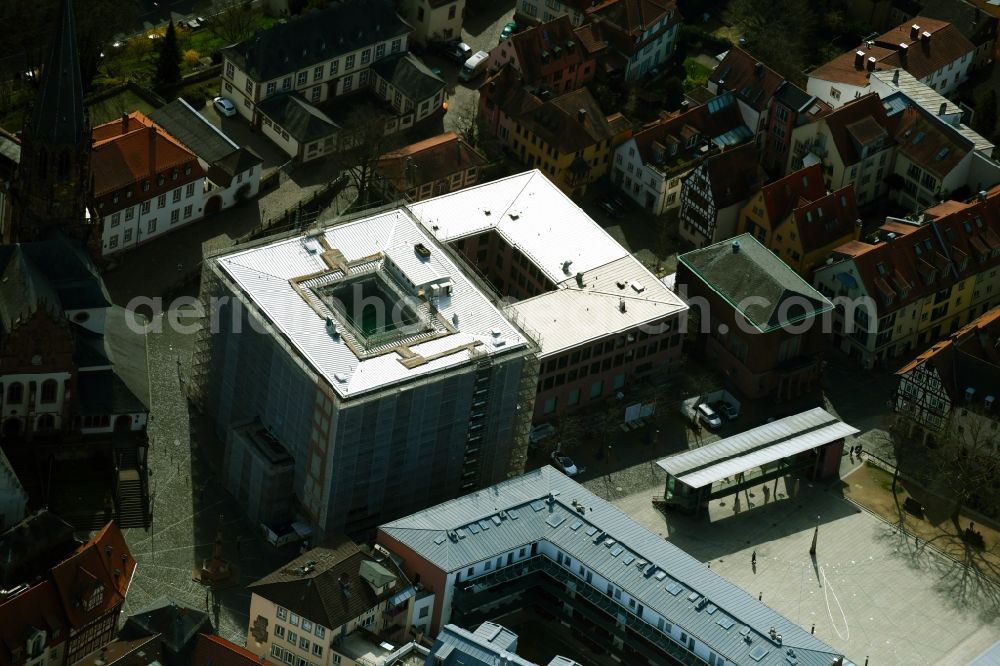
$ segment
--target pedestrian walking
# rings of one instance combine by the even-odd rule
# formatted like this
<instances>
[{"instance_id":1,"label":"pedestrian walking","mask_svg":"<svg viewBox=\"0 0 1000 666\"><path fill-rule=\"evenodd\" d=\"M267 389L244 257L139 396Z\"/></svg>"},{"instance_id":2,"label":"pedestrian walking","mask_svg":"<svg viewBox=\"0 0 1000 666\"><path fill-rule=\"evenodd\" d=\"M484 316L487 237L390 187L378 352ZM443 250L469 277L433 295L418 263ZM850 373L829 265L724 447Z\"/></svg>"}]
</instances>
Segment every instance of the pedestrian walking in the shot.
<instances>
[{"instance_id":1,"label":"pedestrian walking","mask_svg":"<svg viewBox=\"0 0 1000 666\"><path fill-rule=\"evenodd\" d=\"M766 484L764 485L762 489L765 504L768 503L769 499L770 491Z\"/></svg>"},{"instance_id":2,"label":"pedestrian walking","mask_svg":"<svg viewBox=\"0 0 1000 666\"><path fill-rule=\"evenodd\" d=\"M752 567L756 567L756 563L757 559L755 550L753 550L751 559Z\"/></svg>"}]
</instances>

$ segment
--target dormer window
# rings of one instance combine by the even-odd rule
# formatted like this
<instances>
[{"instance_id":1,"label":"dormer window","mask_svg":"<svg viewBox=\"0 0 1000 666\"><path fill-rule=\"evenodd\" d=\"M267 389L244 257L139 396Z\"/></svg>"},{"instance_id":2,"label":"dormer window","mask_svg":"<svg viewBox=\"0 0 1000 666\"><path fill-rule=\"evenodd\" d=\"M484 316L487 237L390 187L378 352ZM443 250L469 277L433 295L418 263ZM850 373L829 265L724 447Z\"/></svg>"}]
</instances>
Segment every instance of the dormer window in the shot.
<instances>
[{"instance_id":1,"label":"dormer window","mask_svg":"<svg viewBox=\"0 0 1000 666\"><path fill-rule=\"evenodd\" d=\"M165 181L166 180L164 175L162 174L161 173L158 177L157 182L158 182L158 186L160 186L164 185Z\"/></svg>"},{"instance_id":2,"label":"dormer window","mask_svg":"<svg viewBox=\"0 0 1000 666\"><path fill-rule=\"evenodd\" d=\"M149 191L150 187L150 185L149 181L143 181L142 186L142 190L145 192Z\"/></svg>"},{"instance_id":3,"label":"dormer window","mask_svg":"<svg viewBox=\"0 0 1000 666\"><path fill-rule=\"evenodd\" d=\"M102 604L104 592L103 584L97 583L88 597L84 601L84 607L85 611L90 611Z\"/></svg>"},{"instance_id":4,"label":"dormer window","mask_svg":"<svg viewBox=\"0 0 1000 666\"><path fill-rule=\"evenodd\" d=\"M179 175L178 171L176 168L172 170L171 178L174 182L178 179Z\"/></svg>"},{"instance_id":5,"label":"dormer window","mask_svg":"<svg viewBox=\"0 0 1000 666\"><path fill-rule=\"evenodd\" d=\"M928 285L932 284L935 280L936 276L936 270L932 270L927 272L924 276L925 282Z\"/></svg>"},{"instance_id":6,"label":"dormer window","mask_svg":"<svg viewBox=\"0 0 1000 666\"><path fill-rule=\"evenodd\" d=\"M29 636L26 643L26 649L30 660L41 656L45 648L46 642L46 631L36 629Z\"/></svg>"},{"instance_id":7,"label":"dormer window","mask_svg":"<svg viewBox=\"0 0 1000 666\"><path fill-rule=\"evenodd\" d=\"M190 175L192 171L192 169L190 165L186 165L184 169L184 174L186 175Z\"/></svg>"}]
</instances>

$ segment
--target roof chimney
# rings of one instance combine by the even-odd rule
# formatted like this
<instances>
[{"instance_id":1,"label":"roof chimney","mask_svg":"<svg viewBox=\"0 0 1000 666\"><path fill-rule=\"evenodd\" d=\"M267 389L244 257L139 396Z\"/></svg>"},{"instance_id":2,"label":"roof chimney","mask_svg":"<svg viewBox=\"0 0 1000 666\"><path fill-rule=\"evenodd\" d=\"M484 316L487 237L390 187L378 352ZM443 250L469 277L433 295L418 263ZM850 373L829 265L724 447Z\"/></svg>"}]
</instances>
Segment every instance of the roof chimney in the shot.
<instances>
[{"instance_id":1,"label":"roof chimney","mask_svg":"<svg viewBox=\"0 0 1000 666\"><path fill-rule=\"evenodd\" d=\"M987 194L986 190L980 190L977 195L977 199L981 202L985 202L987 198Z\"/></svg>"},{"instance_id":2,"label":"roof chimney","mask_svg":"<svg viewBox=\"0 0 1000 666\"><path fill-rule=\"evenodd\" d=\"M898 52L901 63L905 67L907 63L908 45L904 43L900 43Z\"/></svg>"},{"instance_id":3,"label":"roof chimney","mask_svg":"<svg viewBox=\"0 0 1000 666\"><path fill-rule=\"evenodd\" d=\"M121 134L123 135L127 133L129 124L128 119L128 113L123 112L121 116L121 123L122 121L121 129Z\"/></svg>"},{"instance_id":4,"label":"roof chimney","mask_svg":"<svg viewBox=\"0 0 1000 666\"><path fill-rule=\"evenodd\" d=\"M931 38L931 34L929 31L925 31L921 34L922 40L925 43L929 43L929 42Z\"/></svg>"},{"instance_id":5,"label":"roof chimney","mask_svg":"<svg viewBox=\"0 0 1000 666\"><path fill-rule=\"evenodd\" d=\"M580 123L584 123L586 119L587 113L586 109L580 108L578 111L578 120Z\"/></svg>"},{"instance_id":6,"label":"roof chimney","mask_svg":"<svg viewBox=\"0 0 1000 666\"><path fill-rule=\"evenodd\" d=\"M876 67L876 63L877 61L875 57L871 56L867 58L867 71L871 72L875 71Z\"/></svg>"},{"instance_id":7,"label":"roof chimney","mask_svg":"<svg viewBox=\"0 0 1000 666\"><path fill-rule=\"evenodd\" d=\"M763 63L757 62L754 66L754 73L757 78L763 78L764 70Z\"/></svg>"},{"instance_id":8,"label":"roof chimney","mask_svg":"<svg viewBox=\"0 0 1000 666\"><path fill-rule=\"evenodd\" d=\"M733 254L736 254L740 252L740 248L741 246L739 241L738 240L734 240L731 245Z\"/></svg>"},{"instance_id":9,"label":"roof chimney","mask_svg":"<svg viewBox=\"0 0 1000 666\"><path fill-rule=\"evenodd\" d=\"M937 115L941 116L946 115L947 111L947 103L945 102L941 102L939 110L939 114Z\"/></svg>"},{"instance_id":10,"label":"roof chimney","mask_svg":"<svg viewBox=\"0 0 1000 666\"><path fill-rule=\"evenodd\" d=\"M862 70L864 67L864 61L865 55L862 50L858 50L855 54L855 60L854 65L856 70Z\"/></svg>"},{"instance_id":11,"label":"roof chimney","mask_svg":"<svg viewBox=\"0 0 1000 666\"><path fill-rule=\"evenodd\" d=\"M893 75L892 82L894 86L898 86L899 82L899 75L900 69L895 69Z\"/></svg>"},{"instance_id":12,"label":"roof chimney","mask_svg":"<svg viewBox=\"0 0 1000 666\"><path fill-rule=\"evenodd\" d=\"M916 24L912 24L910 31L910 40L917 40L919 36L920 32L920 26Z\"/></svg>"}]
</instances>

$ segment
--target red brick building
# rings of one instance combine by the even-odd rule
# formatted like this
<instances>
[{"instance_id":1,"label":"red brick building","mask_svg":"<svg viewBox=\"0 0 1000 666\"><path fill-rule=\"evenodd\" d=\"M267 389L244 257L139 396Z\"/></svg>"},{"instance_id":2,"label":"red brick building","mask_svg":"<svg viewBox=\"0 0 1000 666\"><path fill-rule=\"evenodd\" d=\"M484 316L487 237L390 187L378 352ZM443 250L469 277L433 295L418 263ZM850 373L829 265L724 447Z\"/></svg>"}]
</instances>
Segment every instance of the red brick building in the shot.
<instances>
[{"instance_id":1,"label":"red brick building","mask_svg":"<svg viewBox=\"0 0 1000 666\"><path fill-rule=\"evenodd\" d=\"M769 398L779 401L790 400L818 387L826 337L821 316L834 306L748 233L732 239L678 256L676 289L687 301L692 313L689 329L693 328L707 358L732 385L747 398Z\"/></svg>"}]
</instances>

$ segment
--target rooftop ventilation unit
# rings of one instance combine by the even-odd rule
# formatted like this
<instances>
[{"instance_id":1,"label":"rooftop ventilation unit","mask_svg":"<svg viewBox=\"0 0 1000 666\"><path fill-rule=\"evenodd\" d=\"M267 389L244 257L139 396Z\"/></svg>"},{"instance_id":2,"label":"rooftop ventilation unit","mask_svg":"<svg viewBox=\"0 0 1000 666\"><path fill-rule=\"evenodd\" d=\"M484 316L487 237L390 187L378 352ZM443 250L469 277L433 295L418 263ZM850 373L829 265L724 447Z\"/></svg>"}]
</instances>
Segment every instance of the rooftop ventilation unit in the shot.
<instances>
[{"instance_id":1,"label":"rooftop ventilation unit","mask_svg":"<svg viewBox=\"0 0 1000 666\"><path fill-rule=\"evenodd\" d=\"M984 400L984 404L987 409L992 409L994 405L995 401L995 396L991 395L987 395Z\"/></svg>"},{"instance_id":2,"label":"rooftop ventilation unit","mask_svg":"<svg viewBox=\"0 0 1000 666\"><path fill-rule=\"evenodd\" d=\"M976 391L976 389L972 387L965 388L965 398L967 402L971 402L974 398Z\"/></svg>"}]
</instances>

